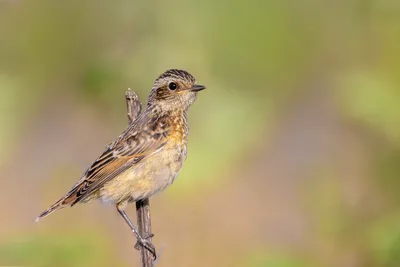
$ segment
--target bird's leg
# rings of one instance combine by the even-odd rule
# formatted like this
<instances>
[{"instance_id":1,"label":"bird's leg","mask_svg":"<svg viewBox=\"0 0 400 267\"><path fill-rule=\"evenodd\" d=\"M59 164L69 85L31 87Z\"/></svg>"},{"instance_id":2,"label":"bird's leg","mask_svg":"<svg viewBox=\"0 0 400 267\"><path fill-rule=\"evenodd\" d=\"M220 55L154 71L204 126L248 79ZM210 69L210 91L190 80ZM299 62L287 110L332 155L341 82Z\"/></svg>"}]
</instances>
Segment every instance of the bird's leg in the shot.
<instances>
[{"instance_id":1,"label":"bird's leg","mask_svg":"<svg viewBox=\"0 0 400 267\"><path fill-rule=\"evenodd\" d=\"M151 234L147 235L143 238L136 229L124 210L121 206L124 206L122 205L117 205L117 209L119 213L128 225L133 233L136 235L137 241L136 245L135 246L136 249L139 249L139 246L141 246L147 249L151 254L152 252L153 257L156 258L156 252L155 248L153 244L146 239L149 238L150 238L155 235Z\"/></svg>"}]
</instances>

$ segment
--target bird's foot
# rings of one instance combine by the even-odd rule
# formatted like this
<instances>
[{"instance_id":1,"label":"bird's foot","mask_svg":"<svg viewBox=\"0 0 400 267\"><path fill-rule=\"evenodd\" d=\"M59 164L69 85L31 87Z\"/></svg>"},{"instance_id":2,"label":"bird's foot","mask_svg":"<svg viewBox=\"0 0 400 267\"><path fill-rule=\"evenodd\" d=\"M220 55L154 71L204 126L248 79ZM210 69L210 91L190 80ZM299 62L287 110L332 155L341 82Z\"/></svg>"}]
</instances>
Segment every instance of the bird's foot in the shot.
<instances>
[{"instance_id":1,"label":"bird's foot","mask_svg":"<svg viewBox=\"0 0 400 267\"><path fill-rule=\"evenodd\" d=\"M144 238L139 236L135 245L135 249L140 250L141 247L145 248L153 255L154 261L156 258L156 252L155 247L148 239L153 237L155 235L151 233L149 233L144 235Z\"/></svg>"}]
</instances>

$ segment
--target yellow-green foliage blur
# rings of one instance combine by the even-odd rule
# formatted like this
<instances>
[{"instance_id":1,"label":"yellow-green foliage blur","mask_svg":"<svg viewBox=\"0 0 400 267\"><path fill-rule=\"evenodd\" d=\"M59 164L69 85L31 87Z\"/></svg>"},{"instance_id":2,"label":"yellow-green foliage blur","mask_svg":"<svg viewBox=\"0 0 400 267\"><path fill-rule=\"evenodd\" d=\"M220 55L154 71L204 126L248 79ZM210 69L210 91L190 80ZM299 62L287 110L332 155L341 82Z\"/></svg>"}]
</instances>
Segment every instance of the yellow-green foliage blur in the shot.
<instances>
[{"instance_id":1,"label":"yellow-green foliage blur","mask_svg":"<svg viewBox=\"0 0 400 267\"><path fill-rule=\"evenodd\" d=\"M112 206L95 203L62 210L36 224L34 220L38 214L69 190L86 168L127 126L124 94L128 86L136 91L144 104L155 78L168 68L186 69L207 87L190 110L189 118L190 128L188 158L181 173L171 188L151 199L151 206L154 242L159 255L158 266L193 267L215 266L250 267L399 267L400 261L400 2L396 0L301 1L291 0L214 1L210 0L148 1L45 1L0 0L0 266L76 267L81 266L139 266L139 254L134 248L135 238ZM127 211L135 220L135 210L132 205Z\"/></svg>"}]
</instances>

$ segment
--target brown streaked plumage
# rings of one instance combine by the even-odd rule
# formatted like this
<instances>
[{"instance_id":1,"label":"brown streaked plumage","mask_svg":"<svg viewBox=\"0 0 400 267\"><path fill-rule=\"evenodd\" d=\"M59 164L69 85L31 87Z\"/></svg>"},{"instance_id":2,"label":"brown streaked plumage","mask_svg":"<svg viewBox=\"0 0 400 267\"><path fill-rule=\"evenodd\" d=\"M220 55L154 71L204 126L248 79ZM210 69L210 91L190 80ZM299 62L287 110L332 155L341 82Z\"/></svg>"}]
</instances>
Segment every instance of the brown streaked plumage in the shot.
<instances>
[{"instance_id":1,"label":"brown streaked plumage","mask_svg":"<svg viewBox=\"0 0 400 267\"><path fill-rule=\"evenodd\" d=\"M137 97L133 96L137 105L137 116L123 133L112 143L106 149L103 153L88 169L83 176L72 188L69 192L38 217L37 221L55 211L65 207L99 198L104 201L116 204L118 211L136 235L139 243L147 248L155 255L154 246L139 235L124 211L127 203L147 198L169 186L173 182L182 166L187 154L187 137L188 133L187 116L188 109L195 100L198 91L205 89L205 86L197 85L193 76L184 70L171 69L165 72L156 79L150 94L146 109L141 113L140 103Z\"/></svg>"}]
</instances>

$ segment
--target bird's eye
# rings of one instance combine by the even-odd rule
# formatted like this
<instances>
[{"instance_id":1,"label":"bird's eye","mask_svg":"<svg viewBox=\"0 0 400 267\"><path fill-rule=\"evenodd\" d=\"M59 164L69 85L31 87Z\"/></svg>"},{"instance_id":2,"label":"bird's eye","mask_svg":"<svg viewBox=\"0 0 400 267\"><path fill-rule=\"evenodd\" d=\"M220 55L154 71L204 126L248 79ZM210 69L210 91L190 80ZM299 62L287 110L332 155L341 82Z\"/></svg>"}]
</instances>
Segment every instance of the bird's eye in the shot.
<instances>
[{"instance_id":1,"label":"bird's eye","mask_svg":"<svg viewBox=\"0 0 400 267\"><path fill-rule=\"evenodd\" d=\"M176 90L178 86L177 85L175 82L171 82L168 84L168 88L171 90Z\"/></svg>"}]
</instances>

